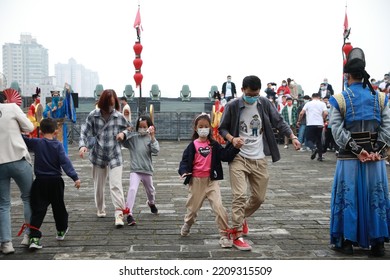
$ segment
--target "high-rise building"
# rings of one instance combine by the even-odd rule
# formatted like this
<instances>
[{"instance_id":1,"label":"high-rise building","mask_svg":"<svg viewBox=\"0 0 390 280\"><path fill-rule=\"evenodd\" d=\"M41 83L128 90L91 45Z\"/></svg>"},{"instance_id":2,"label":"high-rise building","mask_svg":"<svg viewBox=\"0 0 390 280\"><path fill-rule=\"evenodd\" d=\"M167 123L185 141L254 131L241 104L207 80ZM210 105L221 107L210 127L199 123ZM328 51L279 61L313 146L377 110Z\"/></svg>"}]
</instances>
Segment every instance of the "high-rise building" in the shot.
<instances>
[{"instance_id":1,"label":"high-rise building","mask_svg":"<svg viewBox=\"0 0 390 280\"><path fill-rule=\"evenodd\" d=\"M49 76L48 55L48 50L36 42L38 41L28 33L22 33L20 37L20 44L10 43L3 44L3 72L8 82L10 83L14 81L18 82L21 88L22 95L27 96L33 94L25 89L40 85L44 79Z\"/></svg>"},{"instance_id":2,"label":"high-rise building","mask_svg":"<svg viewBox=\"0 0 390 280\"><path fill-rule=\"evenodd\" d=\"M96 84L99 84L99 78L97 73L85 68L83 65L77 63L74 58L69 58L68 64L64 64L60 63L55 64L55 74L57 81L57 85L63 85L66 83L70 84L74 92L78 93L80 97L93 97Z\"/></svg>"}]
</instances>

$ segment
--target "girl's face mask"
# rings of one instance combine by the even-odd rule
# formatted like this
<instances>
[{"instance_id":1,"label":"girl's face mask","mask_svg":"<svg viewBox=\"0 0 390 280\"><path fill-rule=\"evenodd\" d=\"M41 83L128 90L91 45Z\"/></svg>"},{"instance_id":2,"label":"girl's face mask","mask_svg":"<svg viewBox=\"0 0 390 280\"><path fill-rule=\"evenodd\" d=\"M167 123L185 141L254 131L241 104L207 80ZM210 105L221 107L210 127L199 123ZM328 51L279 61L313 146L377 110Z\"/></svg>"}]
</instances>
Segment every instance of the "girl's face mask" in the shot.
<instances>
[{"instance_id":1,"label":"girl's face mask","mask_svg":"<svg viewBox=\"0 0 390 280\"><path fill-rule=\"evenodd\" d=\"M148 134L149 132L147 128L140 128L139 127L138 132L141 136L144 136Z\"/></svg>"},{"instance_id":2,"label":"girl's face mask","mask_svg":"<svg viewBox=\"0 0 390 280\"><path fill-rule=\"evenodd\" d=\"M210 129L208 128L198 128L197 131L198 135L203 138L205 138L209 135Z\"/></svg>"}]
</instances>

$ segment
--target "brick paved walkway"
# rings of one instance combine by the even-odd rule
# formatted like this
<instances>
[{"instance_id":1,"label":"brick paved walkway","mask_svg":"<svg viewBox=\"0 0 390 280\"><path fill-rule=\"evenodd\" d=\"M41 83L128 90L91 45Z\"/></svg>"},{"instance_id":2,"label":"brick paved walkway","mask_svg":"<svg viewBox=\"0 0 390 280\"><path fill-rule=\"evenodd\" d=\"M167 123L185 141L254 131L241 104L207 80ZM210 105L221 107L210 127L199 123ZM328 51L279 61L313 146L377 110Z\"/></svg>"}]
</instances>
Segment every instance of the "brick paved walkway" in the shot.
<instances>
[{"instance_id":1,"label":"brick paved walkway","mask_svg":"<svg viewBox=\"0 0 390 280\"><path fill-rule=\"evenodd\" d=\"M106 190L107 218L97 218L94 204L92 180L90 174L91 168L88 160L78 158L76 145L70 145L70 155L76 169L79 173L82 181L80 190L75 189L69 178L64 176L67 184L65 198L69 215L70 230L64 241L56 241L54 221L50 209L41 229L44 235L42 239L43 249L32 253L20 245L21 237L15 237L22 222L22 205L17 188L13 186L12 218L15 253L7 256L0 254L0 259L40 259L44 260L59 259L140 259L197 259L201 260L212 259L265 259L269 260L292 259L370 259L368 250L357 250L353 257L347 257L331 250L329 246L329 232L330 194L336 160L333 153L327 153L324 162L312 161L308 152L299 152L279 146L283 158L273 165L269 160L270 180L265 202L261 207L249 220L250 232L247 239L254 249L250 252L241 252L235 249L221 249L218 243L219 237L213 214L207 200L200 212L197 223L192 227L190 237L180 237L180 227L183 222L187 189L179 178L177 171L182 152L189 141L175 142L162 141L160 154L154 158L155 166L154 181L157 193L156 202L159 209L159 216L152 215L145 203L146 199L144 188L140 186L134 210L137 226L132 227L126 226L120 229L114 228L113 208L107 187ZM224 163L225 180L221 181L221 186L224 204L230 213L231 199L227 168ZM129 181L128 152L124 150L126 159L123 180L124 189L126 195ZM386 252L385 259L390 259L390 253Z\"/></svg>"}]
</instances>

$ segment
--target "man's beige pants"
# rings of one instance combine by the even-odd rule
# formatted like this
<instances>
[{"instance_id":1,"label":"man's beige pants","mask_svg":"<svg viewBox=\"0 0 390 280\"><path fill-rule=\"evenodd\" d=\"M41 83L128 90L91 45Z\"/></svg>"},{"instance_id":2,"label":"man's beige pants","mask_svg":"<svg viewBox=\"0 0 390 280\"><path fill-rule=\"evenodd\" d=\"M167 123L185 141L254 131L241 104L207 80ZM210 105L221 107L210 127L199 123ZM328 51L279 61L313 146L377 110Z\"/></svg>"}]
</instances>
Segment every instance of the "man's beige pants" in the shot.
<instances>
[{"instance_id":1,"label":"man's beige pants","mask_svg":"<svg viewBox=\"0 0 390 280\"><path fill-rule=\"evenodd\" d=\"M242 231L242 225L245 218L251 216L260 206L264 201L269 178L268 170L267 168L268 164L266 159L260 159L254 160L245 158L238 154L233 161L229 163L229 172L233 199L232 202L232 227L237 229L238 231ZM248 186L250 193L248 200L247 198L247 190Z\"/></svg>"}]
</instances>

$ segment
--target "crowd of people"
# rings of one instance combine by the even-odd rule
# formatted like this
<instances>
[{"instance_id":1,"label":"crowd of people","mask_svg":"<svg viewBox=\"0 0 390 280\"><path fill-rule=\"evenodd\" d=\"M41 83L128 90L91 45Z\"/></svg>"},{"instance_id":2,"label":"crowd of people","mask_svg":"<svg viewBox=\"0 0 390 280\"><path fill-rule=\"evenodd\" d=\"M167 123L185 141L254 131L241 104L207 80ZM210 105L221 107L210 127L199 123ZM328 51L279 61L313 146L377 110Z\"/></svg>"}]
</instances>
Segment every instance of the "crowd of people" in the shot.
<instances>
[{"instance_id":1,"label":"crowd of people","mask_svg":"<svg viewBox=\"0 0 390 280\"><path fill-rule=\"evenodd\" d=\"M353 246L369 248L374 256L384 256L384 243L389 241L390 229L390 205L385 161L390 140L390 111L388 103L389 79L387 74L377 86L368 81L363 51L357 48L350 52L356 55L349 59L344 67L345 79L345 89L340 93L335 93L325 77L317 92L305 96L299 85L291 78L282 81L280 87L270 81L264 91L266 96L260 94L262 86L260 78L254 75L243 78L240 96L229 74L222 86L222 93L214 92L215 105L211 115L203 113L194 117L192 140L184 150L177 172L188 187L187 210L179 234L184 237L189 235L205 199L210 202L220 236L219 243L222 248L235 248L242 251L251 251L253 246L243 238L249 235L251 218L265 201L269 177L267 155L273 162L280 161L279 143L286 149L292 146L297 151L310 151L310 159L322 162L327 152L334 151L338 157L332 189L330 231L330 242L335 250L347 254L353 254ZM68 215L64 201L65 184L62 175L62 171L73 180L76 188L83 186L67 154L65 117L75 120L71 88L67 84L64 89L64 99L60 100L58 91L52 91L52 100L42 112L42 119L38 121L39 89L34 96L34 101L27 115L15 104L7 103L5 94L0 94L0 140L9 146L3 146L0 156L0 231L1 251L5 254L13 253L10 211L10 179L14 179L20 190L24 206L23 245L33 250L42 249L40 228L44 220L48 206L52 206L57 234L56 239L62 242L69 230ZM114 209L114 226L119 227L137 225L134 215L136 197L139 185L142 181L147 197L147 204L152 214L158 214L156 193L153 183L153 165L152 156L161 151L152 117L142 115L132 122L130 109L124 97L119 100L114 90L106 89L101 94L94 110L90 112L82 126L79 144L79 156L91 161L96 217L103 218L107 216L104 192L107 180ZM228 162L232 199L230 223L228 211L223 205L219 182L224 178L222 162ZM123 164L123 152L127 149L130 154L130 183L126 197L122 186ZM350 169L357 176L349 176ZM34 152L34 163L29 154Z\"/></svg>"}]
</instances>

